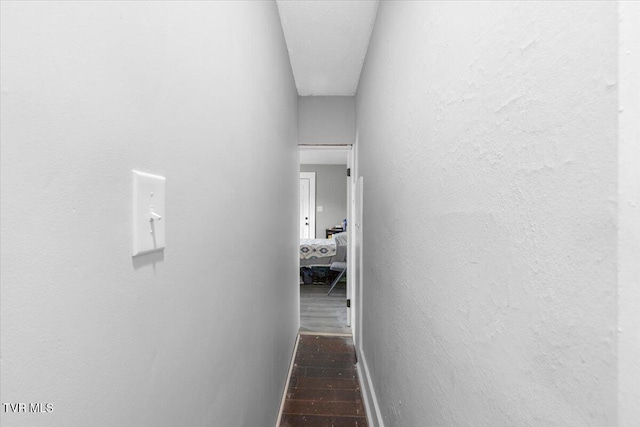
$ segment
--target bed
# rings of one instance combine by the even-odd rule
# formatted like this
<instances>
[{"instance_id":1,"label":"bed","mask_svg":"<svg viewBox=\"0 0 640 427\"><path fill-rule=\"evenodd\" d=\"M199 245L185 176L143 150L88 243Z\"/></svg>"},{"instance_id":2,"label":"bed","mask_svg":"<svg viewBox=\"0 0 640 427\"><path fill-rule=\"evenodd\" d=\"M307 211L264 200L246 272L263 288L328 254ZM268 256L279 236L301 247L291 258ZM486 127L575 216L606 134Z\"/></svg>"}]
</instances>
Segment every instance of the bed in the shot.
<instances>
[{"instance_id":1,"label":"bed","mask_svg":"<svg viewBox=\"0 0 640 427\"><path fill-rule=\"evenodd\" d=\"M335 262L345 261L347 249L347 232L334 234L332 239L300 239L300 266L319 266L321 265L328 266Z\"/></svg>"}]
</instances>

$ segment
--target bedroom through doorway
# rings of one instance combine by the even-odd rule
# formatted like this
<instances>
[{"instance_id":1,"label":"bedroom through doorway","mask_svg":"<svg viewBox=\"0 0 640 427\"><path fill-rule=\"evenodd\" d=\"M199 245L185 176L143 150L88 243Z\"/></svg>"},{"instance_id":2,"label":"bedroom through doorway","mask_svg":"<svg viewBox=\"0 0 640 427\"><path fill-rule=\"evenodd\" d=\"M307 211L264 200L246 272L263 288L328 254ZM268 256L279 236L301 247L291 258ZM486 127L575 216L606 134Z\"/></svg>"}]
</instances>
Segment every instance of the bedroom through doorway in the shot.
<instances>
[{"instance_id":1,"label":"bedroom through doorway","mask_svg":"<svg viewBox=\"0 0 640 427\"><path fill-rule=\"evenodd\" d=\"M350 291L350 279L347 266L347 255L350 243L348 238L351 192L348 171L351 167L351 145L313 146L299 146L300 161L300 333L343 334L351 335L351 311L348 307Z\"/></svg>"}]
</instances>

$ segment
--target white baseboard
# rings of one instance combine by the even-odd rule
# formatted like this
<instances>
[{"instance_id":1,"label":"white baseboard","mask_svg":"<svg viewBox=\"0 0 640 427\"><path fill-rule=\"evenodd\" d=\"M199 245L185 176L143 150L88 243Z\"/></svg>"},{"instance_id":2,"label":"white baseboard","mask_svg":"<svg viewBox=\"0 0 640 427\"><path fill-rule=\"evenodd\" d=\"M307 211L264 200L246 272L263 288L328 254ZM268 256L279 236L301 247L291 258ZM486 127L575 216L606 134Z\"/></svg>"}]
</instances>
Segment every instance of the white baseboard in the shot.
<instances>
[{"instance_id":1,"label":"white baseboard","mask_svg":"<svg viewBox=\"0 0 640 427\"><path fill-rule=\"evenodd\" d=\"M357 367L358 376L360 380L361 389L369 426L374 427L384 427L384 424L375 391L371 379L365 355L360 347L357 351L357 356L358 360Z\"/></svg>"},{"instance_id":2,"label":"white baseboard","mask_svg":"<svg viewBox=\"0 0 640 427\"><path fill-rule=\"evenodd\" d=\"M290 365L288 372L282 397L278 415L275 427L279 427L280 425L287 394L292 373L294 366L295 358L300 337L299 333L296 338L296 339L291 358Z\"/></svg>"}]
</instances>

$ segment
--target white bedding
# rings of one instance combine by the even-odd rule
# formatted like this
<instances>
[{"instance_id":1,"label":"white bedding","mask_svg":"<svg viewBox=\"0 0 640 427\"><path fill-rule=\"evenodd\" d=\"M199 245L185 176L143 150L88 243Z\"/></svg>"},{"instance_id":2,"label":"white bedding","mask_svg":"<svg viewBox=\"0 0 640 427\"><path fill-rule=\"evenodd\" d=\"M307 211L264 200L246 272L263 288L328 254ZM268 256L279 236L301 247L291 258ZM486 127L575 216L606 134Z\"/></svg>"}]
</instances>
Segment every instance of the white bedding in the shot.
<instances>
[{"instance_id":1,"label":"white bedding","mask_svg":"<svg viewBox=\"0 0 640 427\"><path fill-rule=\"evenodd\" d=\"M300 259L308 259L324 257L330 257L336 254L337 250L336 242L332 239L300 239Z\"/></svg>"},{"instance_id":2,"label":"white bedding","mask_svg":"<svg viewBox=\"0 0 640 427\"><path fill-rule=\"evenodd\" d=\"M300 266L321 265L329 265L333 262L339 261L341 262L346 261L347 243L347 233L345 232L333 235L333 239L301 239L300 252ZM334 242L332 247L335 247L335 251L330 255L327 254L322 256L317 252L306 257L303 257L303 241L313 247L315 242L315 247L319 247L323 244L320 242ZM305 251L305 255L309 255L310 248Z\"/></svg>"}]
</instances>

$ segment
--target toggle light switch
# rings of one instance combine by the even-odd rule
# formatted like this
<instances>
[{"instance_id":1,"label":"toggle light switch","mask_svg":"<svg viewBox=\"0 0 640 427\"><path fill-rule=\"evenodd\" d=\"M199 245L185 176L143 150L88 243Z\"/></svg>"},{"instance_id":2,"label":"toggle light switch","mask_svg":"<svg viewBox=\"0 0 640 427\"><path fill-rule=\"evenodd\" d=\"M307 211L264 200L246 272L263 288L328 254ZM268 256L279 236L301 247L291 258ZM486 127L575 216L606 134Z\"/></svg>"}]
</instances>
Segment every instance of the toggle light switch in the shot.
<instances>
[{"instance_id":1,"label":"toggle light switch","mask_svg":"<svg viewBox=\"0 0 640 427\"><path fill-rule=\"evenodd\" d=\"M133 170L133 198L132 202L133 212L132 256L163 250L165 245L165 177L154 175Z\"/></svg>"}]
</instances>

